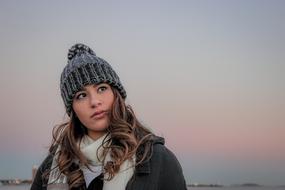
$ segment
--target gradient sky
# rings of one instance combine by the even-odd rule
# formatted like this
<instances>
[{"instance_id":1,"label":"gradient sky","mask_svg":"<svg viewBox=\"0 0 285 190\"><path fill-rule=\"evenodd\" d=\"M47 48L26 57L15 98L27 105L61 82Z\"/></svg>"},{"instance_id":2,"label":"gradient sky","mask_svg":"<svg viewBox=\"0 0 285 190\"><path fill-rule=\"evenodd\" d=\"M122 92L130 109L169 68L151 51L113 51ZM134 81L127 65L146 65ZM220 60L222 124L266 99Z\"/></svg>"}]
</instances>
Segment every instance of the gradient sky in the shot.
<instances>
[{"instance_id":1,"label":"gradient sky","mask_svg":"<svg viewBox=\"0 0 285 190\"><path fill-rule=\"evenodd\" d=\"M227 184L251 182L272 185L284 184L285 174L285 8L285 0L247 0L145 1L29 1L1 0L0 5L0 80L1 91L0 106L0 152L0 178L31 178L31 169L34 164L39 165L45 156L51 140L51 131L54 125L64 122L66 117L59 91L59 81L61 72L67 62L67 49L77 42L86 43L101 57L108 61L117 72L128 94L127 102L132 105L140 120L158 135L165 137L167 146L175 153L183 168L187 183L218 183Z\"/></svg>"}]
</instances>

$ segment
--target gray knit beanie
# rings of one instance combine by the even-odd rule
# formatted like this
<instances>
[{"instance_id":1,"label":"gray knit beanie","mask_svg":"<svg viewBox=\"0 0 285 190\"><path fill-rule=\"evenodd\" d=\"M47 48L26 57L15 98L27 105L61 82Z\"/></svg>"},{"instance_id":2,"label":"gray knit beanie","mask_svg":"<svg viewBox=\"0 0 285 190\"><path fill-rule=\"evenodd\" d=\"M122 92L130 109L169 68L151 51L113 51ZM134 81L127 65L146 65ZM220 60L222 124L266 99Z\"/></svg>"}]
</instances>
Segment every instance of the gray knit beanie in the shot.
<instances>
[{"instance_id":1,"label":"gray knit beanie","mask_svg":"<svg viewBox=\"0 0 285 190\"><path fill-rule=\"evenodd\" d=\"M121 83L119 78L108 62L99 57L97 57L95 53L92 49L87 46L83 44L75 44L69 49L68 56L68 63L61 74L60 87L61 93L65 106L67 114L70 116L72 108L72 103L74 95L86 85L91 84L107 83L118 90L122 97L125 99L127 95L125 90Z\"/></svg>"}]
</instances>

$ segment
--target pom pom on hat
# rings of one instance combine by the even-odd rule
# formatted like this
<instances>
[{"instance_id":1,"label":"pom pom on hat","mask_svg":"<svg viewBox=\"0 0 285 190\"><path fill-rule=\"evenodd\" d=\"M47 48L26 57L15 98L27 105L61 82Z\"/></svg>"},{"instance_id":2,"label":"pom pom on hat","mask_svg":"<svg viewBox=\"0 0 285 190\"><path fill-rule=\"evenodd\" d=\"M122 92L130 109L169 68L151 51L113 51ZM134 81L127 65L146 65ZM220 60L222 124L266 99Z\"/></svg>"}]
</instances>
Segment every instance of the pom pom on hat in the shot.
<instances>
[{"instance_id":1,"label":"pom pom on hat","mask_svg":"<svg viewBox=\"0 0 285 190\"><path fill-rule=\"evenodd\" d=\"M90 53L88 54L96 56L95 52L92 49L85 45L80 43L74 45L69 49L68 54L68 59L69 61L75 57L76 56L80 56L81 54L85 54Z\"/></svg>"}]
</instances>

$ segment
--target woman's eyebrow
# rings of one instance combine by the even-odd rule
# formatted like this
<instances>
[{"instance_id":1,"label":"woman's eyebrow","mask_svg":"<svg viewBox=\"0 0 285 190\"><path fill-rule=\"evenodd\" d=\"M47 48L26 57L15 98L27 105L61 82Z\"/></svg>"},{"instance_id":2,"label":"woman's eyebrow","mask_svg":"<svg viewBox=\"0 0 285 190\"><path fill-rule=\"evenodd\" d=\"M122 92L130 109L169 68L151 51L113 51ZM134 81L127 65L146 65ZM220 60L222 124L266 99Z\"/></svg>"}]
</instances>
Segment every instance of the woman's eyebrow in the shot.
<instances>
[{"instance_id":1,"label":"woman's eyebrow","mask_svg":"<svg viewBox=\"0 0 285 190\"><path fill-rule=\"evenodd\" d=\"M80 89L83 90L87 91L87 87L85 86L84 86ZM96 85L91 85L93 87Z\"/></svg>"},{"instance_id":2,"label":"woman's eyebrow","mask_svg":"<svg viewBox=\"0 0 285 190\"><path fill-rule=\"evenodd\" d=\"M86 91L88 90L84 87L82 88L76 92L76 94L82 91Z\"/></svg>"},{"instance_id":3,"label":"woman's eyebrow","mask_svg":"<svg viewBox=\"0 0 285 190\"><path fill-rule=\"evenodd\" d=\"M87 91L87 88L85 86L83 87L77 92L82 91L84 91L82 90ZM96 87L102 85L102 83L98 84L93 84L92 87Z\"/></svg>"}]
</instances>

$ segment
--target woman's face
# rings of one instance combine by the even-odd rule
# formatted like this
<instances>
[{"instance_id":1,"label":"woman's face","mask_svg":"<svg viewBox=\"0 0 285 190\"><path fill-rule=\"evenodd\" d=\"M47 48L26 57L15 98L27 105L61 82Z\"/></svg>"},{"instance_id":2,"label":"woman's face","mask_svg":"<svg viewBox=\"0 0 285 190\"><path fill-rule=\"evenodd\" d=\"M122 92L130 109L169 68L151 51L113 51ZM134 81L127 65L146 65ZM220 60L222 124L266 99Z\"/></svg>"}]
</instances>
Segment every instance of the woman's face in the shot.
<instances>
[{"instance_id":1,"label":"woman's face","mask_svg":"<svg viewBox=\"0 0 285 190\"><path fill-rule=\"evenodd\" d=\"M96 84L87 85L81 90L76 93L73 99L72 107L76 115L79 119L82 124L87 128L88 135L95 140L97 139L106 133L106 129L108 128L110 120L110 113L114 100L114 94L109 84L106 83Z\"/></svg>"}]
</instances>

